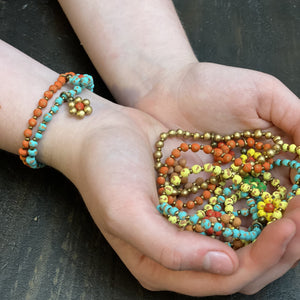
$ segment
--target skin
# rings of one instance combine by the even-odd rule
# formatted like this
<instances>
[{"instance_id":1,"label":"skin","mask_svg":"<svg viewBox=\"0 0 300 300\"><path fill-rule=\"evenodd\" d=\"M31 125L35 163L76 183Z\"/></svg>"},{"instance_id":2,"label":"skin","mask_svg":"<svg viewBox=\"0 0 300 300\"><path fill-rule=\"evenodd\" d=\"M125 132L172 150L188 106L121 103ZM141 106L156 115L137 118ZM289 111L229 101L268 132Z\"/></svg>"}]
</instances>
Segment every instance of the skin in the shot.
<instances>
[{"instance_id":1,"label":"skin","mask_svg":"<svg viewBox=\"0 0 300 300\"><path fill-rule=\"evenodd\" d=\"M90 92L84 92L82 96L90 98L95 111L92 115L80 121L69 118L63 109L51 123L40 146L38 159L64 173L77 187L98 227L128 268L144 287L153 290L169 290L194 296L221 295L237 292L248 294L254 293L289 270L300 257L300 204L297 198L291 201L284 218L268 226L255 243L235 252L221 242L189 232L180 232L159 215L155 208L158 203L153 165L153 146L161 132L180 127L192 131L214 131L222 134L259 128L281 134L288 141L300 144L299 119L297 112L300 107L296 96L273 77L257 72L197 62L171 3L167 1L147 1L121 1L91 1L83 6L82 2L64 0L61 4L92 60L116 98L119 102L132 108L115 105ZM24 127L41 92L57 77L55 73L16 51L7 50L8 46L4 43L1 48L12 59L1 62L6 66L6 73L1 71L3 86L19 86L18 94L14 88L2 90L0 126L6 144L0 144L3 149L16 153L21 140ZM5 127L15 119L20 120L9 135ZM289 172L283 172L277 176L283 182L289 182ZM160 46L167 37L171 37L165 47ZM207 253L212 254L211 265ZM18 99L29 99L26 104ZM86 34L93 29L93 36ZM97 34L103 39L94 39ZM34 67L35 72L27 72ZM36 82L33 88L30 82Z\"/></svg>"},{"instance_id":2,"label":"skin","mask_svg":"<svg viewBox=\"0 0 300 300\"><path fill-rule=\"evenodd\" d=\"M88 6L79 1L64 0L60 2L69 20L98 71L119 103L140 109L152 116L168 128L181 128L192 131L213 131L222 134L228 134L238 131L261 128L283 136L287 142L300 144L299 117L298 113L300 106L298 98L277 79L269 75L254 71L198 62L191 48L171 1L143 1L89 1ZM202 296L216 294L229 294L237 291L247 294L255 293L269 283L284 274L299 258L299 211L298 202L295 198L290 205L283 220L269 226L254 245L249 246L229 255L233 264L232 275L226 276L185 270L200 270L202 253L196 252L197 261L193 250L193 261L191 265L190 256L180 250L182 246L177 246L178 238L184 244L185 239L192 234L176 232L171 241L165 240L165 247L168 247L168 263L163 256L155 262L141 252L135 252L133 248L114 236L106 235L108 240L130 270L146 288L154 290L170 290L191 295ZM223 270L211 267L205 270L216 273L228 274L230 262L223 260ZM218 247L216 242L212 240L201 239L202 246ZM289 172L282 172L276 175L285 183L289 182ZM156 233L170 232L171 228L159 224ZM268 257L261 255L270 249ZM278 239L270 238L274 233ZM93 35L85 34L93 30ZM171 270L184 270L179 272Z\"/></svg>"}]
</instances>

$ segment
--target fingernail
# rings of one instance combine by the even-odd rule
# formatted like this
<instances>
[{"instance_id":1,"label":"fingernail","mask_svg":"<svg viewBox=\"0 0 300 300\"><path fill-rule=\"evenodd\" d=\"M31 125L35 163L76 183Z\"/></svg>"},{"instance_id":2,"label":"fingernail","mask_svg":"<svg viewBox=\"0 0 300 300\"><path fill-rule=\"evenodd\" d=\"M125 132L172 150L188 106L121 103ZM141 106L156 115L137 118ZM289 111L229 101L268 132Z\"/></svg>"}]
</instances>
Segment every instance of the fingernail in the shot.
<instances>
[{"instance_id":1,"label":"fingernail","mask_svg":"<svg viewBox=\"0 0 300 300\"><path fill-rule=\"evenodd\" d=\"M228 255L223 252L213 251L207 253L204 257L202 266L205 271L218 274L225 274L223 275L231 274L233 271L233 265L232 261Z\"/></svg>"}]
</instances>

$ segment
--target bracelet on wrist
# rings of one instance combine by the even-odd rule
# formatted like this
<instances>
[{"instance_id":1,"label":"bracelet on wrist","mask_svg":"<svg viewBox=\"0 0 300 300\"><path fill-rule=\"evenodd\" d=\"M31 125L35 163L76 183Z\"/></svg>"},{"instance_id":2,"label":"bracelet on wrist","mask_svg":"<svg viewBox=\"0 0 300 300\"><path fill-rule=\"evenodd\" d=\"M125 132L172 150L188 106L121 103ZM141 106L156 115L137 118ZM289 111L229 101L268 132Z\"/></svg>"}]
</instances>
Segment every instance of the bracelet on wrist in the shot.
<instances>
[{"instance_id":1,"label":"bracelet on wrist","mask_svg":"<svg viewBox=\"0 0 300 300\"><path fill-rule=\"evenodd\" d=\"M24 139L22 143L22 146L19 150L19 156L25 165L35 169L43 167L43 163L37 161L36 157L38 153L37 147L39 142L43 137L49 123L53 117L59 110L60 106L64 103L68 103L70 115L71 114L81 118L92 113L92 109L90 105L90 101L87 99L83 99L78 96L84 88L86 88L93 91L94 86L93 79L90 75L84 74L76 74L72 72L69 72L64 74L60 74L56 82L44 93L44 97L39 100L37 108L34 110L32 118L28 122L29 126L24 132ZM48 102L61 87L67 83L73 85L73 88L66 92L62 92L55 100L49 112L43 115L43 109L47 107ZM37 121L41 117L44 119L37 125ZM37 130L34 134L33 129L37 126Z\"/></svg>"}]
</instances>

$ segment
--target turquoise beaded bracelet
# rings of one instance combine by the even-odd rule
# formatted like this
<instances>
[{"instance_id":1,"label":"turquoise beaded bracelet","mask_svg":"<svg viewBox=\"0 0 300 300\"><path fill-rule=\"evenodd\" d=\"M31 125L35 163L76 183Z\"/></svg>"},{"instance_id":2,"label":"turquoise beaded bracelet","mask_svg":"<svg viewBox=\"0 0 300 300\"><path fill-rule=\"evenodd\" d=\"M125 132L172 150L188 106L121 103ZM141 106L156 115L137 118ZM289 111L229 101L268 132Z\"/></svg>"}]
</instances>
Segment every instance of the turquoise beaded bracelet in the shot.
<instances>
[{"instance_id":1,"label":"turquoise beaded bracelet","mask_svg":"<svg viewBox=\"0 0 300 300\"><path fill-rule=\"evenodd\" d=\"M90 75L86 74L80 75L82 74L71 75L67 72L66 79L67 83L73 84L73 88L66 92L62 92L56 99L49 112L43 115L43 121L39 123L37 132L34 134L33 138L29 140L29 147L27 152L28 154L25 159L24 163L31 168L35 169L40 168L46 166L42 163L37 161L36 158L38 151L37 149L39 141L43 138L44 133L47 128L47 124L52 120L54 115L58 112L61 105L66 102L68 103L69 109L70 114L75 115L81 118L92 113L92 109L90 103L88 99L83 100L78 96L82 91L85 88L91 91L93 91L94 86L93 79Z\"/></svg>"}]
</instances>

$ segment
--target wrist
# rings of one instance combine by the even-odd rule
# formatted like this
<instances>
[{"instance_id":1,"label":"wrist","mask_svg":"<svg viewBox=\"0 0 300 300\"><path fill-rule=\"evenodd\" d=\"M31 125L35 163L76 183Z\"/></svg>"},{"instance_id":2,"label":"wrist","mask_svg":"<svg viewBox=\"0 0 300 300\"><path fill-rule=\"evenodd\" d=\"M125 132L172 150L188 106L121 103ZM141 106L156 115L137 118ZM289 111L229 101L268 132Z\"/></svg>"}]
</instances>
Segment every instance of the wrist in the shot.
<instances>
[{"instance_id":1,"label":"wrist","mask_svg":"<svg viewBox=\"0 0 300 300\"><path fill-rule=\"evenodd\" d=\"M163 1L159 0L143 1L137 0L117 1L113 0L109 1L96 0L86 5L81 1L77 0L72 1L67 0L60 2L80 40L101 76L117 101L122 104L133 107L142 98L159 82L170 73L176 73L181 67L197 61L171 0ZM85 34L93 31L93 35Z\"/></svg>"},{"instance_id":2,"label":"wrist","mask_svg":"<svg viewBox=\"0 0 300 300\"><path fill-rule=\"evenodd\" d=\"M154 58L137 57L132 61L127 61L125 66L123 65L124 68L122 77L127 79L114 80L114 83L108 86L108 87L118 103L121 103L133 107L137 107L140 100L144 98L148 94L157 87L170 84L178 78L182 72L192 64L194 64L198 62L196 58L190 53L183 51L168 57L163 56ZM120 74L123 71L118 70Z\"/></svg>"},{"instance_id":3,"label":"wrist","mask_svg":"<svg viewBox=\"0 0 300 300\"><path fill-rule=\"evenodd\" d=\"M86 154L84 147L86 144L88 139L92 138L92 131L100 131L105 125L104 116L112 111L111 103L87 90L84 90L80 95L82 99L89 99L93 110L92 114L81 119L69 113L69 109L67 104L63 104L60 108L60 111L54 116L52 121L48 125L47 132L45 132L43 139L39 142L37 160L60 171L74 182L79 177L81 164Z\"/></svg>"},{"instance_id":4,"label":"wrist","mask_svg":"<svg viewBox=\"0 0 300 300\"><path fill-rule=\"evenodd\" d=\"M0 42L0 48L2 55L0 58L1 67L0 77L2 84L0 88L1 92L0 107L0 148L17 155L24 139L24 130L29 127L28 120L33 118L33 113L48 87L54 83L58 78L58 74L40 64L4 42ZM55 168L67 175L75 172L78 164L78 160L85 154L82 151L81 144L87 136L92 128L103 126L103 118L108 110L117 110L116 106L100 97L85 89L81 93L82 100L86 98L91 99L91 105L94 109L93 113L83 119L79 119L69 114L67 104L62 104L58 112L54 114L51 122L47 123L47 128L37 146L37 160ZM49 101L48 106L43 109L43 113L49 112L49 108L55 103L55 99L61 92L70 90L73 87L67 84L60 89L53 96ZM43 117L39 117L33 131L35 133Z\"/></svg>"}]
</instances>

